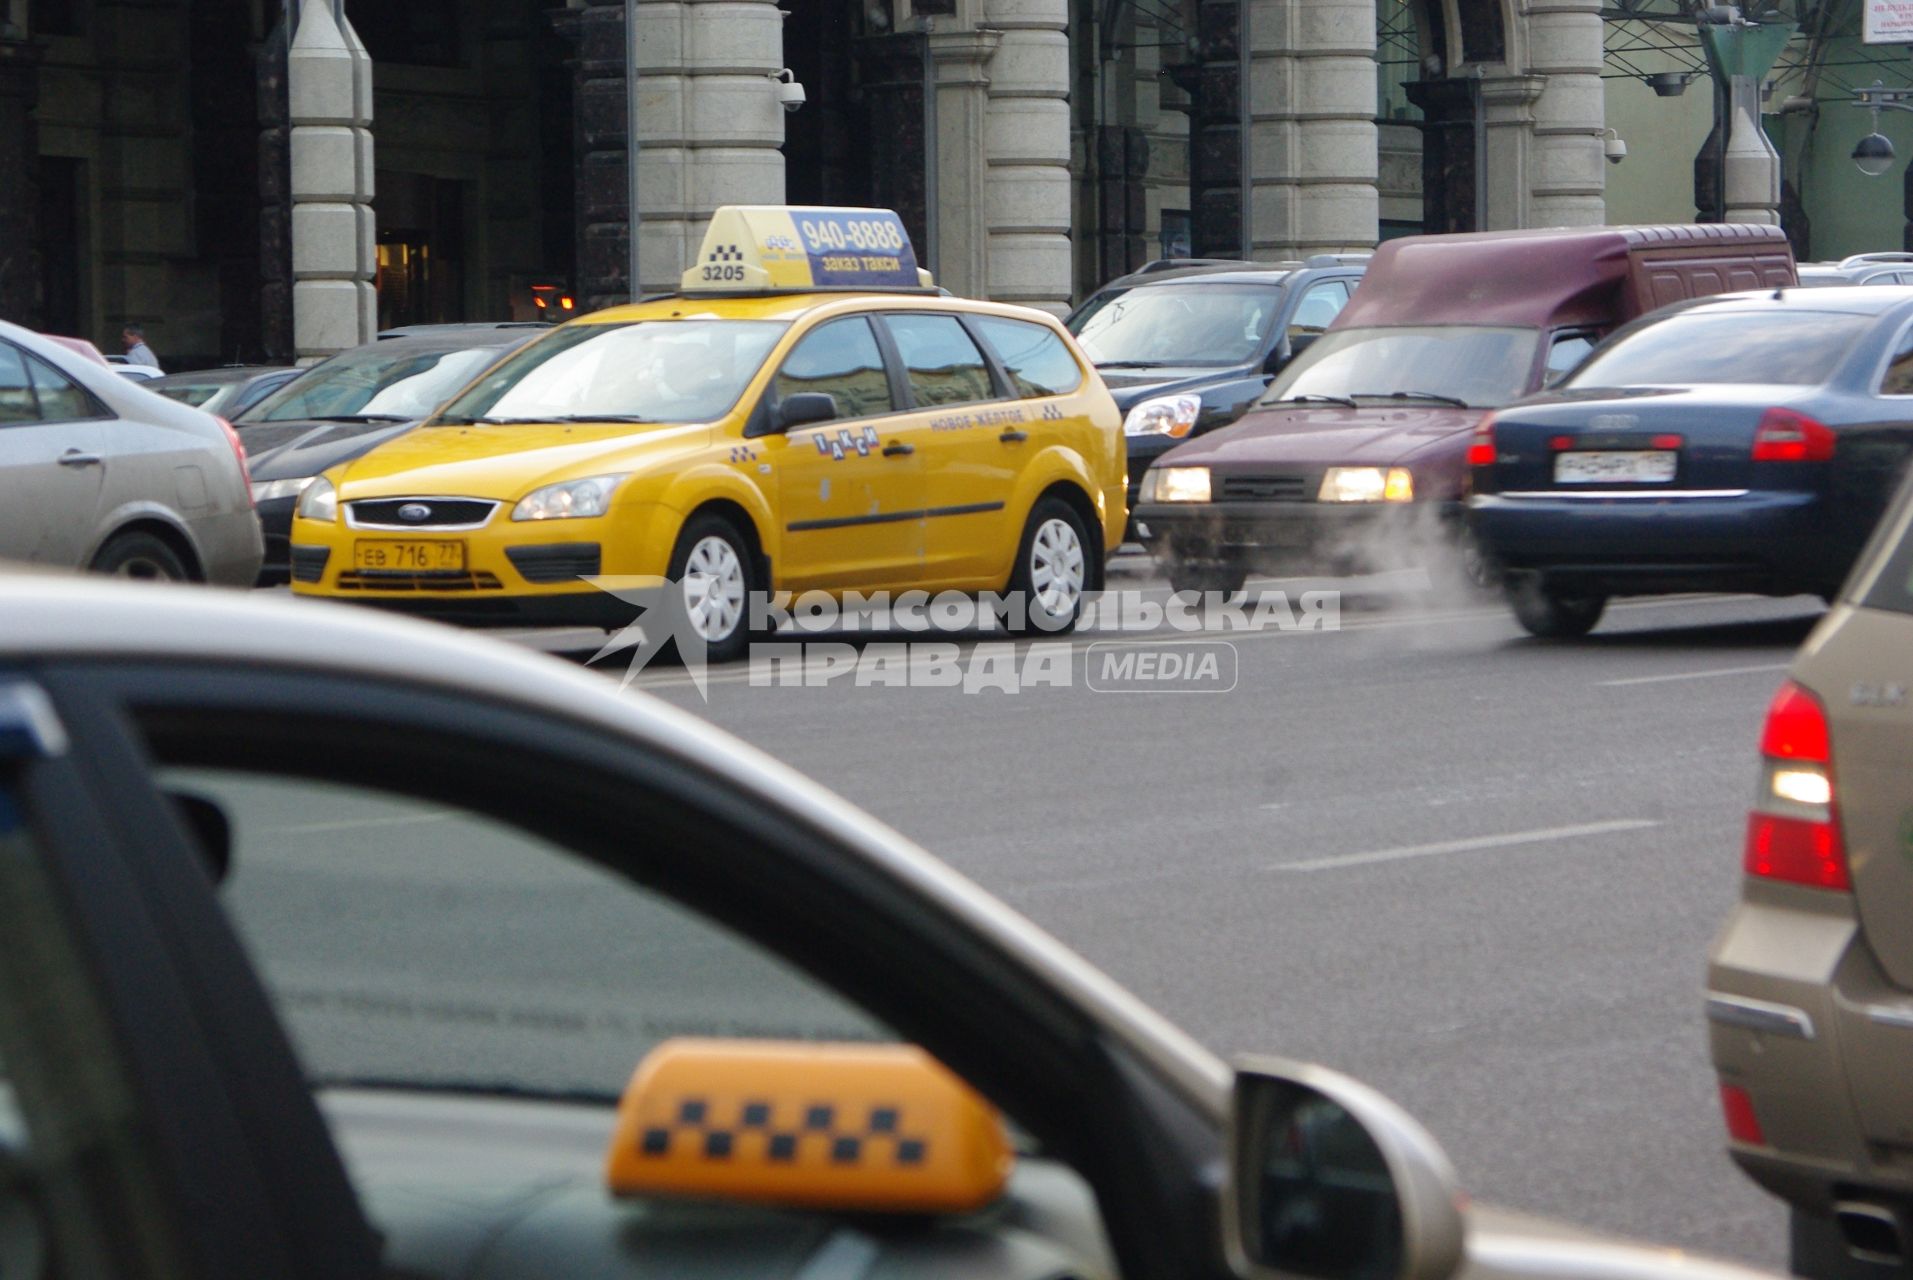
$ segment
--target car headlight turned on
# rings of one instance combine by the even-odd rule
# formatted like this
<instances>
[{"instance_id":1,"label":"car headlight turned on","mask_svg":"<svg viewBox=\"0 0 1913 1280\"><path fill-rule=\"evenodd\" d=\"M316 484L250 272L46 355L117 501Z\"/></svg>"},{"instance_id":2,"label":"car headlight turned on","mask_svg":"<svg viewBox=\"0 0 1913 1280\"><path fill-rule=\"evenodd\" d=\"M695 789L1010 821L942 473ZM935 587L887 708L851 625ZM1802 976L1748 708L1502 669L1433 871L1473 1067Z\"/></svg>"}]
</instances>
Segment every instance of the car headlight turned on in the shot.
<instances>
[{"instance_id":1,"label":"car headlight turned on","mask_svg":"<svg viewBox=\"0 0 1913 1280\"><path fill-rule=\"evenodd\" d=\"M1318 501L1345 503L1407 502L1413 499L1413 475L1405 468L1349 467L1331 467L1326 472L1318 494Z\"/></svg>"},{"instance_id":2,"label":"car headlight turned on","mask_svg":"<svg viewBox=\"0 0 1913 1280\"><path fill-rule=\"evenodd\" d=\"M337 498L335 486L322 477L314 479L303 489L294 512L298 518L323 522L334 522L337 518Z\"/></svg>"},{"instance_id":3,"label":"car headlight turned on","mask_svg":"<svg viewBox=\"0 0 1913 1280\"><path fill-rule=\"evenodd\" d=\"M1146 474L1140 501L1145 502L1176 503L1202 503L1211 501L1210 469L1206 467L1168 467L1150 469Z\"/></svg>"},{"instance_id":4,"label":"car headlight turned on","mask_svg":"<svg viewBox=\"0 0 1913 1280\"><path fill-rule=\"evenodd\" d=\"M252 487L253 498L255 503L298 497L315 481L316 477L306 476L254 483Z\"/></svg>"},{"instance_id":5,"label":"car headlight turned on","mask_svg":"<svg viewBox=\"0 0 1913 1280\"><path fill-rule=\"evenodd\" d=\"M1195 395L1179 394L1145 400L1132 407L1125 418L1124 433L1128 436L1160 435L1175 438L1185 438L1194 426L1201 408L1201 398Z\"/></svg>"},{"instance_id":6,"label":"car headlight turned on","mask_svg":"<svg viewBox=\"0 0 1913 1280\"><path fill-rule=\"evenodd\" d=\"M513 509L511 520L520 521L599 517L607 512L611 497L617 486L625 477L621 475L606 475L563 482L541 487L520 500Z\"/></svg>"}]
</instances>

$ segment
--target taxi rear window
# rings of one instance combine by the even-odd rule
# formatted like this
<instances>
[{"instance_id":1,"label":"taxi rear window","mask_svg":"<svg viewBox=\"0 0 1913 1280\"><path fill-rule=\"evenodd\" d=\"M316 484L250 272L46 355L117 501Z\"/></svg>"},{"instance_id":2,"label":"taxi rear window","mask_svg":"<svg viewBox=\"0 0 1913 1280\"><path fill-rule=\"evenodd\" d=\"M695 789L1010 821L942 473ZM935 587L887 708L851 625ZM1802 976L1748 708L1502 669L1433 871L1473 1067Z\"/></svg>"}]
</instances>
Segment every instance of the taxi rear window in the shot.
<instances>
[{"instance_id":1,"label":"taxi rear window","mask_svg":"<svg viewBox=\"0 0 1913 1280\"><path fill-rule=\"evenodd\" d=\"M1082 382L1081 369L1060 338L1042 324L999 317L974 317L973 322L1008 373L1018 395L1025 398L1059 395L1074 391Z\"/></svg>"}]
</instances>

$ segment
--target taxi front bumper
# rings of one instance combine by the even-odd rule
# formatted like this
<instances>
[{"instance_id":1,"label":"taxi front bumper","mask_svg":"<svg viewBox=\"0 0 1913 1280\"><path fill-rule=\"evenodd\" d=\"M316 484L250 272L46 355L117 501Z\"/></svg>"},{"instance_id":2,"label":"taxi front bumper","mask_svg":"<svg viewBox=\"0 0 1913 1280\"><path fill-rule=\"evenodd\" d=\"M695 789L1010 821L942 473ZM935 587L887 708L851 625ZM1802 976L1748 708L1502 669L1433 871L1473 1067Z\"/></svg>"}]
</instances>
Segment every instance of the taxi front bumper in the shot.
<instances>
[{"instance_id":1,"label":"taxi front bumper","mask_svg":"<svg viewBox=\"0 0 1913 1280\"><path fill-rule=\"evenodd\" d=\"M613 586L642 586L647 578L661 585L668 569L669 543L641 536L611 517L543 522L497 522L482 528L453 532L407 531L295 522L288 561L293 594L346 601L473 626L577 626L622 627L637 617L641 606L590 581L601 577Z\"/></svg>"}]
</instances>

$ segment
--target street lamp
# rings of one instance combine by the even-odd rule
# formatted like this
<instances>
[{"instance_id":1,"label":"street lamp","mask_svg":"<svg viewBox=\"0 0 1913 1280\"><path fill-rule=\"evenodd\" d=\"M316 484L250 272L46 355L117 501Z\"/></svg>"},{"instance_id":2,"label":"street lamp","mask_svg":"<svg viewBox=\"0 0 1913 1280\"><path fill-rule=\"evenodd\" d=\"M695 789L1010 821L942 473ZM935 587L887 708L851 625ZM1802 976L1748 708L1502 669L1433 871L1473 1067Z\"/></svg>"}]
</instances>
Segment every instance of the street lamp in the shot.
<instances>
[{"instance_id":1,"label":"street lamp","mask_svg":"<svg viewBox=\"0 0 1913 1280\"><path fill-rule=\"evenodd\" d=\"M1873 85L1855 89L1858 100L1854 105L1869 109L1873 130L1856 144L1851 157L1862 173L1870 177L1882 176L1892 165L1896 154L1891 141L1879 132L1879 114L1882 109L1913 111L1913 89L1887 88L1878 80Z\"/></svg>"}]
</instances>

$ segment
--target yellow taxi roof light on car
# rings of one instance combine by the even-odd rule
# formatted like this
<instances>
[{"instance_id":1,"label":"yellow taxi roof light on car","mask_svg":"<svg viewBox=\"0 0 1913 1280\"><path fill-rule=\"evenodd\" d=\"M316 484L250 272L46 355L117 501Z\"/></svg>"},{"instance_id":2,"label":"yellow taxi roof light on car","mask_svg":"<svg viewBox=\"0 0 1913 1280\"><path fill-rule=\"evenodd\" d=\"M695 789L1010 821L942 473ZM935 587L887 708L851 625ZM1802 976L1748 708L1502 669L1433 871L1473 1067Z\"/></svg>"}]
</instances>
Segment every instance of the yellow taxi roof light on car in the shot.
<instances>
[{"instance_id":1,"label":"yellow taxi roof light on car","mask_svg":"<svg viewBox=\"0 0 1913 1280\"><path fill-rule=\"evenodd\" d=\"M685 1038L666 1041L644 1058L623 1095L607 1161L607 1184L617 1196L691 1196L852 1211L959 1213L980 1209L1000 1196L1015 1161L999 1113L950 1072L914 1046Z\"/></svg>"},{"instance_id":2,"label":"yellow taxi roof light on car","mask_svg":"<svg viewBox=\"0 0 1913 1280\"><path fill-rule=\"evenodd\" d=\"M864 208L780 206L726 206L716 210L695 261L680 279L685 295L732 293L879 291L935 292L932 274L918 267L910 237L894 211Z\"/></svg>"}]
</instances>

